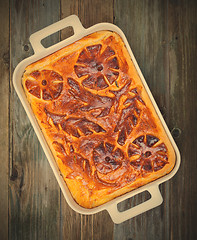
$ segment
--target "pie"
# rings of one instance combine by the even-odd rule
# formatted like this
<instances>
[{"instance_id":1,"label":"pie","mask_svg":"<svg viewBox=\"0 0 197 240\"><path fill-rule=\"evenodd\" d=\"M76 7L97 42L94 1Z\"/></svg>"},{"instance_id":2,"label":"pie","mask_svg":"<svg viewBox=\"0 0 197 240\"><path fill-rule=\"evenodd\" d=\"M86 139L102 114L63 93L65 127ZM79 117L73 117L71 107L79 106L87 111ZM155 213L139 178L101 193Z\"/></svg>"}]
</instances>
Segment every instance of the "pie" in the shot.
<instances>
[{"instance_id":1,"label":"pie","mask_svg":"<svg viewBox=\"0 0 197 240\"><path fill-rule=\"evenodd\" d=\"M175 165L175 153L170 141L134 65L122 39L117 33L109 31L98 31L83 38L26 67L22 80L23 87L27 98L42 132L50 148L62 176L75 201L84 208L93 208L153 181L169 173Z\"/></svg>"}]
</instances>

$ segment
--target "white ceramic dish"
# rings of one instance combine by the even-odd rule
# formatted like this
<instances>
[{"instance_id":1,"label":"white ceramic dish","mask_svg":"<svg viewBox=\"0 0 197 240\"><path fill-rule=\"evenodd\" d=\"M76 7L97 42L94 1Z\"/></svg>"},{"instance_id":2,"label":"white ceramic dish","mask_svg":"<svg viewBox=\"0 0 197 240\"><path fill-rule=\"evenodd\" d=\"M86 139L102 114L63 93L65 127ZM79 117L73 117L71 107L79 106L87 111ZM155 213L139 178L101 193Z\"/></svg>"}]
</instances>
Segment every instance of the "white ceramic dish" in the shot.
<instances>
[{"instance_id":1,"label":"white ceramic dish","mask_svg":"<svg viewBox=\"0 0 197 240\"><path fill-rule=\"evenodd\" d=\"M87 29L83 27L79 19L76 15L72 15L35 33L30 36L30 41L35 53L35 54L19 63L14 72L13 77L13 82L15 89L28 116L46 155L53 171L60 186L65 198L72 209L82 214L93 214L104 210L108 211L114 223L120 223L149 210L161 204L163 200L158 185L172 178L179 168L180 162L180 153L172 137L160 112L151 93L136 61L124 34L117 26L109 23L99 23ZM123 40L144 86L161 121L174 149L176 156L176 163L172 171L168 174L150 183L139 188L114 199L100 206L91 209L87 209L80 206L75 202L70 193L65 182L62 177L52 154L42 133L30 106L26 98L22 85L22 76L26 67L30 64L62 48L94 32L103 30L108 30L113 31L119 34ZM74 35L48 48L43 47L41 40L50 35L60 30L70 26L74 29ZM122 212L118 211L117 204L144 191L148 191L151 195L150 199L132 208Z\"/></svg>"}]
</instances>

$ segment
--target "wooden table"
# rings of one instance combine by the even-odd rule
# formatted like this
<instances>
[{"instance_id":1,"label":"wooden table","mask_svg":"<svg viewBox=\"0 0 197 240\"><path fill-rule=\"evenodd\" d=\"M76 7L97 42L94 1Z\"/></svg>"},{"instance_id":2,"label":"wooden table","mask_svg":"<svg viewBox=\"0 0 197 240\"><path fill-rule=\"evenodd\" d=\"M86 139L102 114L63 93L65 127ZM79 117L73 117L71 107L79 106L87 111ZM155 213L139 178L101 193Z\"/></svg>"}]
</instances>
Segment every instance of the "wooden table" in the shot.
<instances>
[{"instance_id":1,"label":"wooden table","mask_svg":"<svg viewBox=\"0 0 197 240\"><path fill-rule=\"evenodd\" d=\"M143 240L165 240L169 239L180 240L192 240L197 239L197 134L197 103L196 99L197 85L197 55L197 5L195 0L108 0L61 0L28 0L0 1L0 54L0 106L1 110L0 119L0 221L0 239L29 239L51 239L86 240L90 239ZM100 22L110 22L119 26L125 34L148 84L180 150L182 157L181 167L174 178L160 186L164 201L162 205L143 214L118 225L114 225L106 211L90 216L81 215L73 211L68 205L65 200L23 108L14 90L12 83L12 72L20 61L32 55L33 51L28 40L32 33L71 14L77 14L85 28ZM48 38L44 43L46 47L67 37L71 33L69 28ZM123 209L145 200L148 195L144 193L120 204Z\"/></svg>"}]
</instances>

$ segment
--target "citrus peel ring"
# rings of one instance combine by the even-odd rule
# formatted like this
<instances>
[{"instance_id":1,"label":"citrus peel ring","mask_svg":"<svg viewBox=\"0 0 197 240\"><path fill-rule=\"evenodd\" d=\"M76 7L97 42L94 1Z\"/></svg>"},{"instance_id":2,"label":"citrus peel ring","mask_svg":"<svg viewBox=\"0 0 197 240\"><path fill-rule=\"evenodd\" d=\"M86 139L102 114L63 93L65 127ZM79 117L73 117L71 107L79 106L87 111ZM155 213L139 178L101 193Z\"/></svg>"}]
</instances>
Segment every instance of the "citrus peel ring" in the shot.
<instances>
[{"instance_id":1,"label":"citrus peel ring","mask_svg":"<svg viewBox=\"0 0 197 240\"><path fill-rule=\"evenodd\" d=\"M25 83L25 85L29 93L40 99L47 100L53 100L57 99L60 95L62 91L63 87L63 80L62 76L58 73L52 70L43 70L41 71L35 71L31 73Z\"/></svg>"}]
</instances>

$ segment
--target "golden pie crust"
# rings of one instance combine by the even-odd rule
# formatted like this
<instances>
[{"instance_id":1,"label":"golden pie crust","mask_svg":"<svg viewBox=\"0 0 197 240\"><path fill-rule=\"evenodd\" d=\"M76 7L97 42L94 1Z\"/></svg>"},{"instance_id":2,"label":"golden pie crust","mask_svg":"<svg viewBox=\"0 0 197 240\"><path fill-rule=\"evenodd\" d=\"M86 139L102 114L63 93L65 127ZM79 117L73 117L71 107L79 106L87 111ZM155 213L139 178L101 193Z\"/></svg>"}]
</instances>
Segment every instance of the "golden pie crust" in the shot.
<instances>
[{"instance_id":1,"label":"golden pie crust","mask_svg":"<svg viewBox=\"0 0 197 240\"><path fill-rule=\"evenodd\" d=\"M93 208L109 201L114 198L148 183L165 175L171 171L175 164L175 153L158 116L144 87L128 52L120 36L116 33L109 31L100 31L89 35L26 67L23 77L22 82L26 95L35 116L58 165L60 171L75 201L81 206L87 208Z\"/></svg>"}]
</instances>

